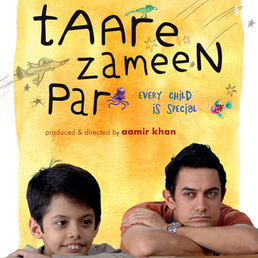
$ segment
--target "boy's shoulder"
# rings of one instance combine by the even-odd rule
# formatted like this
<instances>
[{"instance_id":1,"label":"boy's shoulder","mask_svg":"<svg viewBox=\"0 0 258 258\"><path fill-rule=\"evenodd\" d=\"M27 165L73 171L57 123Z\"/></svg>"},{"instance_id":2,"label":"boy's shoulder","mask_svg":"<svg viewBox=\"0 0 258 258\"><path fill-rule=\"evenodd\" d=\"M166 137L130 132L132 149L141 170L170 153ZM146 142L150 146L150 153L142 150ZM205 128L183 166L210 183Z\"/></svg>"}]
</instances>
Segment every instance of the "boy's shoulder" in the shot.
<instances>
[{"instance_id":1,"label":"boy's shoulder","mask_svg":"<svg viewBox=\"0 0 258 258\"><path fill-rule=\"evenodd\" d=\"M103 243L99 245L93 244L92 245L90 249L87 254L90 255L94 255L102 253L123 253L127 254L125 252L120 249L116 249L109 245L110 244Z\"/></svg>"},{"instance_id":2,"label":"boy's shoulder","mask_svg":"<svg viewBox=\"0 0 258 258\"><path fill-rule=\"evenodd\" d=\"M95 255L103 253L111 253L109 254L115 253L126 254L129 256L127 253L120 249L116 249L109 245L110 244L103 243L98 245L93 243L90 249L87 254L88 255ZM29 245L28 245L22 250L38 253L43 253L44 247L44 246L41 247L37 249Z\"/></svg>"},{"instance_id":3,"label":"boy's shoulder","mask_svg":"<svg viewBox=\"0 0 258 258\"><path fill-rule=\"evenodd\" d=\"M27 245L23 250L37 253L44 253L42 252L44 248L44 246L41 246L41 247L37 249L29 245Z\"/></svg>"}]
</instances>

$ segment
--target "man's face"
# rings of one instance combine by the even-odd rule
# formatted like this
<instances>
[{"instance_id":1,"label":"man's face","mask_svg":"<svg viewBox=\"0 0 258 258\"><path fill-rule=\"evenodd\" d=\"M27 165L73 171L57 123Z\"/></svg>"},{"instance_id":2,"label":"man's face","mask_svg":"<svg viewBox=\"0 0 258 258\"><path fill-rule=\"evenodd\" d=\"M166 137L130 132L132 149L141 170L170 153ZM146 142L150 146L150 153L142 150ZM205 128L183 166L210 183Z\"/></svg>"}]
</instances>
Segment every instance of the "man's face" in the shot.
<instances>
[{"instance_id":1,"label":"man's face","mask_svg":"<svg viewBox=\"0 0 258 258\"><path fill-rule=\"evenodd\" d=\"M45 245L44 254L51 257L53 253L54 254L58 254L72 256L82 256L86 254L90 248L93 240L97 233L98 229L95 230L95 217L93 209L80 204L76 204L69 199L61 195L57 195L52 198L50 205L47 212L43 218L43 233L40 228L38 228L40 235L36 238L42 238Z\"/></svg>"},{"instance_id":2,"label":"man's face","mask_svg":"<svg viewBox=\"0 0 258 258\"><path fill-rule=\"evenodd\" d=\"M183 225L188 226L196 227L213 226L216 224L220 216L220 208L222 203L221 186L219 175L216 169L204 168L195 168L183 167L179 172L177 183L175 190L175 200L169 199L171 200L170 207L174 210L173 215L173 220L181 222Z\"/></svg>"}]
</instances>

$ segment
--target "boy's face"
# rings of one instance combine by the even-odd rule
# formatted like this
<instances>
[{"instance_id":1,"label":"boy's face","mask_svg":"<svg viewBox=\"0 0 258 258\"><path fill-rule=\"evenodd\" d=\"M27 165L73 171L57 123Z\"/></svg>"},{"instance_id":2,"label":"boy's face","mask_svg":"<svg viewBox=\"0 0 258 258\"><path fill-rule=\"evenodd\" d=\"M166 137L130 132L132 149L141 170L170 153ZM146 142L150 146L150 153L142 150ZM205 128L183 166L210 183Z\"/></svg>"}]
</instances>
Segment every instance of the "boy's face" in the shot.
<instances>
[{"instance_id":1,"label":"boy's face","mask_svg":"<svg viewBox=\"0 0 258 258\"><path fill-rule=\"evenodd\" d=\"M52 199L47 211L43 218L43 232L33 218L30 221L30 225L31 233L37 238L42 238L45 245L44 254L51 257L54 254L58 254L74 256L81 256L86 254L90 248L93 240L98 231L98 227L95 231L95 217L93 209L80 204L77 204L68 198L61 195L52 196Z\"/></svg>"}]
</instances>

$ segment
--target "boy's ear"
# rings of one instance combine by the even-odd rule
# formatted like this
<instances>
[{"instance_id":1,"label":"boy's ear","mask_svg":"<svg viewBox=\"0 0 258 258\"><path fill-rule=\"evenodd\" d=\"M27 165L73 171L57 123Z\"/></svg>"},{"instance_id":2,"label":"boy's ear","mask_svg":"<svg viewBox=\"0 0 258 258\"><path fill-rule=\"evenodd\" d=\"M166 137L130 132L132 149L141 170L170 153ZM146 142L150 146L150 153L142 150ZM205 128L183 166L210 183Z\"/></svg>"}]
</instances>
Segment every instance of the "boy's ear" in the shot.
<instances>
[{"instance_id":1,"label":"boy's ear","mask_svg":"<svg viewBox=\"0 0 258 258\"><path fill-rule=\"evenodd\" d=\"M34 237L38 239L41 239L43 237L43 233L40 226L36 221L34 218L30 218L29 223L29 225L30 231L33 236Z\"/></svg>"},{"instance_id":2,"label":"boy's ear","mask_svg":"<svg viewBox=\"0 0 258 258\"><path fill-rule=\"evenodd\" d=\"M97 233L98 233L101 220L100 218L97 224L97 228L96 228L94 237L96 237Z\"/></svg>"},{"instance_id":3,"label":"boy's ear","mask_svg":"<svg viewBox=\"0 0 258 258\"><path fill-rule=\"evenodd\" d=\"M165 189L164 191L163 189L163 196L165 200L168 207L173 210L175 207L175 202L172 197L170 191Z\"/></svg>"}]
</instances>

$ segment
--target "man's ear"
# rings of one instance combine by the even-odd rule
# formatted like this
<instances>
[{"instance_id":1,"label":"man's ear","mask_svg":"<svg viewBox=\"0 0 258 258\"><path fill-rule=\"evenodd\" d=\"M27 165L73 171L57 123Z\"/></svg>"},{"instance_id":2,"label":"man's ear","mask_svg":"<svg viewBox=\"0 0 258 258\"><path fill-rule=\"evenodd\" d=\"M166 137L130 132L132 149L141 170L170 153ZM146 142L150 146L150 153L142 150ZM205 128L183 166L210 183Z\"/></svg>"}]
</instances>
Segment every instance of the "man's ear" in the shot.
<instances>
[{"instance_id":1,"label":"man's ear","mask_svg":"<svg viewBox=\"0 0 258 258\"><path fill-rule=\"evenodd\" d=\"M97 224L97 228L96 228L94 237L96 237L96 236L98 232L101 220L100 218Z\"/></svg>"},{"instance_id":2,"label":"man's ear","mask_svg":"<svg viewBox=\"0 0 258 258\"><path fill-rule=\"evenodd\" d=\"M30 218L29 223L29 225L30 231L33 236L34 237L38 239L41 239L43 237L43 233L40 226L36 221L34 218Z\"/></svg>"},{"instance_id":3,"label":"man's ear","mask_svg":"<svg viewBox=\"0 0 258 258\"><path fill-rule=\"evenodd\" d=\"M165 189L164 191L163 189L163 196L165 200L167 205L170 209L174 209L175 207L175 202L172 197L170 191Z\"/></svg>"},{"instance_id":4,"label":"man's ear","mask_svg":"<svg viewBox=\"0 0 258 258\"><path fill-rule=\"evenodd\" d=\"M223 201L226 193L226 189L225 187L224 194L222 197L221 204L222 206L223 202L222 204Z\"/></svg>"}]
</instances>

